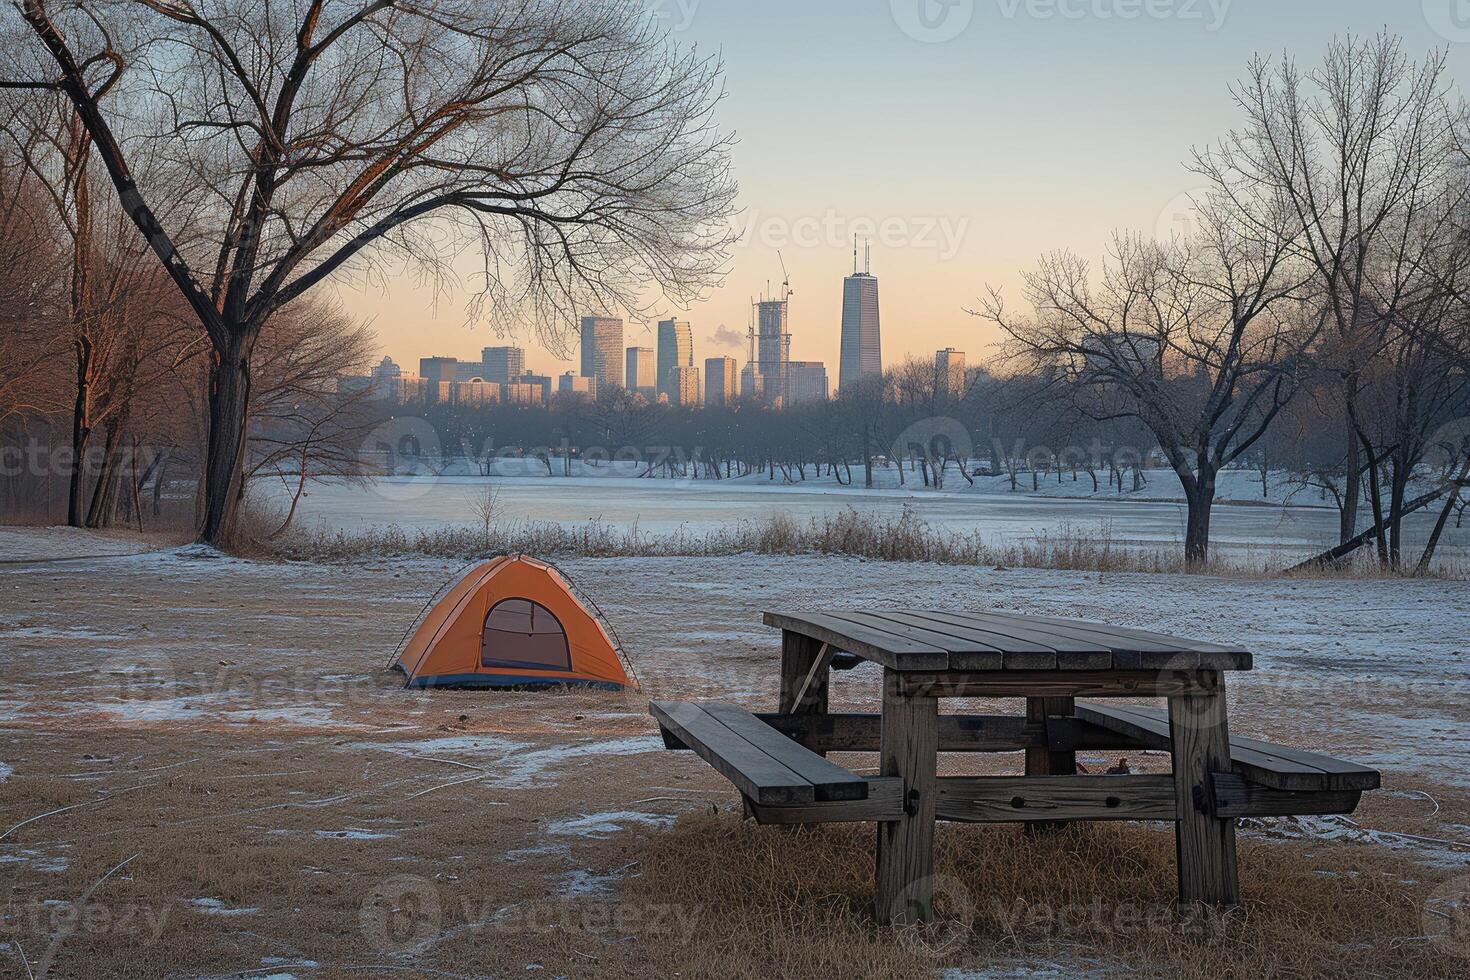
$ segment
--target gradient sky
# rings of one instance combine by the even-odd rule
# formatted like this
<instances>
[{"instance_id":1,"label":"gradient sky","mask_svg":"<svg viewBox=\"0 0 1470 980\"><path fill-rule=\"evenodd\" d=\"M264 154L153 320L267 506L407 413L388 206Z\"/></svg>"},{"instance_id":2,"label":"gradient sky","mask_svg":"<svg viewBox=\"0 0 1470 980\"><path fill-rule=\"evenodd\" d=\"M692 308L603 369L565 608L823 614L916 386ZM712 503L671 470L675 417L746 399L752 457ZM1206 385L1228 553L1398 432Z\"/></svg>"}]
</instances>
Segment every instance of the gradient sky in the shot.
<instances>
[{"instance_id":1,"label":"gradient sky","mask_svg":"<svg viewBox=\"0 0 1470 980\"><path fill-rule=\"evenodd\" d=\"M751 298L781 279L776 249L782 249L795 292L790 313L794 359L825 360L835 389L839 341L841 278L852 271L851 233L872 233L872 271L880 280L885 365L951 345L968 352L972 364L986 357L997 337L965 310L990 282L1017 300L1018 273L1045 251L1064 246L1095 257L1114 229L1167 229L1198 182L1183 166L1191 147L1213 141L1239 122L1228 89L1254 53L1291 51L1302 64L1314 64L1335 33L1392 30L1404 36L1411 55L1447 46L1452 76L1470 82L1470 0L648 0L649 8L681 41L723 54L729 94L719 118L740 137L734 156L746 237L734 253L727 282L681 316L693 322L697 360L726 353L744 360L743 347L718 347L711 339L721 325L744 335ZM508 341L527 347L530 368L551 374L575 368L508 323L506 341L487 325L468 326L463 293L439 298L407 279L382 289L342 289L347 307L371 319L385 353L407 366L430 353L475 358L482 346ZM653 335L629 323L626 344L654 347ZM927 3L931 33L915 15Z\"/></svg>"}]
</instances>

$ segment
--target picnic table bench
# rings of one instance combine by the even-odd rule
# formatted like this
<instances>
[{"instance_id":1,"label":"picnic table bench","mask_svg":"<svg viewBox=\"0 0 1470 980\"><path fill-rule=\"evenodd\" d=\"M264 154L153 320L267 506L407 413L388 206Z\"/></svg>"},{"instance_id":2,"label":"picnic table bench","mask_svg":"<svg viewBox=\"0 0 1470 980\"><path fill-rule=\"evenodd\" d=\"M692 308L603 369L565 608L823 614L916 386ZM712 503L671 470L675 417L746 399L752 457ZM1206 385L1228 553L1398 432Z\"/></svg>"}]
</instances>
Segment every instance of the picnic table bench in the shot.
<instances>
[{"instance_id":1,"label":"picnic table bench","mask_svg":"<svg viewBox=\"0 0 1470 980\"><path fill-rule=\"evenodd\" d=\"M765 623L783 631L778 711L756 714L736 705L656 701L650 706L669 748L692 750L735 784L750 815L763 824L871 821L879 824L875 910L883 922L919 921L931 918L934 821L1052 823L1086 820L1150 820L1175 822L1180 900L1226 905L1239 902L1234 823L1239 817L1351 813L1364 791L1379 787L1379 773L1351 762L1228 733L1225 673L1252 668L1248 651L1136 630L1046 617L905 610L872 612L765 613ZM871 660L883 668L882 713L831 713L828 704L829 672ZM1076 751L1130 750L1168 751L1173 764L1170 774L1077 774ZM937 753L1025 752L1025 776L937 776ZM940 698L1014 698L1027 702L1024 716L939 714ZM879 752L880 775L863 777L826 759L827 752ZM1086 699L1165 698L1166 709Z\"/></svg>"}]
</instances>

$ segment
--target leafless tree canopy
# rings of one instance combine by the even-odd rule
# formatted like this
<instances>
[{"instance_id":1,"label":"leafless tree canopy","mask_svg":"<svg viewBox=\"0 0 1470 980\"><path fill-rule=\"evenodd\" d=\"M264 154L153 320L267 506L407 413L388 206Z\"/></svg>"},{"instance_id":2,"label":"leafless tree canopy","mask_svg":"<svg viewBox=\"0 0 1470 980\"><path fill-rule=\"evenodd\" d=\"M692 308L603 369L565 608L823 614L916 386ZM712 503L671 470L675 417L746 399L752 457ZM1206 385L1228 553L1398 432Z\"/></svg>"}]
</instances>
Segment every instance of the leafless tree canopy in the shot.
<instances>
[{"instance_id":1,"label":"leafless tree canopy","mask_svg":"<svg viewBox=\"0 0 1470 980\"><path fill-rule=\"evenodd\" d=\"M65 5L28 0L23 14L57 57L63 74L94 92L118 71L123 72L103 113L126 181L138 146L161 147L166 164L137 188L194 280L203 305L239 322L265 315L342 269L383 274L413 266L439 273L464 249L483 247L484 296L497 308L531 309L547 336L556 336L580 310L642 306L650 282L679 304L693 300L722 270L731 230L722 221L733 199L725 136L713 128L709 115L718 97L718 63L666 44L636 2L330 0L117 0ZM30 64L30 81L55 80Z\"/></svg>"}]
</instances>

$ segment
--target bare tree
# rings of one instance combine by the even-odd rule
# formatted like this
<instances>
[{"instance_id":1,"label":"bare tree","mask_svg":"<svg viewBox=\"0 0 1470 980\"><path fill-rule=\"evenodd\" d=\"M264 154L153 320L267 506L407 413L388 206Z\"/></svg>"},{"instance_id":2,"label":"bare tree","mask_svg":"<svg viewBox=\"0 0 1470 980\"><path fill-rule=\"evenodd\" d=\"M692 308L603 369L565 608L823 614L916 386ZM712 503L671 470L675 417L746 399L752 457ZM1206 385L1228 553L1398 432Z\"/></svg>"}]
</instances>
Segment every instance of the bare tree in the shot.
<instances>
[{"instance_id":1,"label":"bare tree","mask_svg":"<svg viewBox=\"0 0 1470 980\"><path fill-rule=\"evenodd\" d=\"M368 411L372 388L341 389L340 379L365 373L376 349L373 333L338 309L307 301L268 320L256 349L252 368L257 388L251 403L246 478L268 477L282 481L292 496L288 512L273 536L285 530L293 520L309 479L334 478L350 479L364 475L361 445L378 418Z\"/></svg>"},{"instance_id":2,"label":"bare tree","mask_svg":"<svg viewBox=\"0 0 1470 980\"><path fill-rule=\"evenodd\" d=\"M1116 236L1097 284L1093 284L1088 263L1068 253L1051 254L1026 278L1026 296L1035 313L1031 319L1013 319L998 292L992 289L979 314L999 325L1013 340L1011 355L1036 368L1050 371L1081 412L1098 420L1135 417L1149 427L1179 479L1187 502L1186 559L1194 566L1208 561L1210 519L1218 471L1251 449L1294 393L1298 356L1315 331L1292 316L1299 306L1291 297L1300 284L1289 274L1287 224L1279 222L1266 234L1241 235L1228 222L1222 209L1205 207L1199 237L1165 245L1133 236Z\"/></svg>"},{"instance_id":3,"label":"bare tree","mask_svg":"<svg viewBox=\"0 0 1470 980\"><path fill-rule=\"evenodd\" d=\"M1392 446L1376 444L1359 410L1365 371L1392 342L1410 306L1423 307L1427 260L1442 243L1469 190L1457 171L1461 142L1459 106L1445 72L1444 53L1432 53L1416 64L1404 54L1401 39L1386 33L1370 39L1345 38L1332 42L1321 65L1304 74L1290 58L1254 60L1233 92L1246 120L1214 149L1196 153L1195 167L1218 193L1235 202L1235 216L1245 226L1267 231L1276 220L1279 201L1288 206L1300 230L1293 250L1312 267L1333 336L1318 355L1339 379L1346 412L1341 542L1356 534L1362 477L1375 471L1369 460L1387 457ZM1264 199L1272 205L1264 211L1257 206Z\"/></svg>"},{"instance_id":4,"label":"bare tree","mask_svg":"<svg viewBox=\"0 0 1470 980\"><path fill-rule=\"evenodd\" d=\"M525 309L545 338L560 338L583 307L645 311L649 285L684 306L721 277L733 233L727 221L735 190L729 169L729 138L712 127L712 112L721 95L719 62L672 45L636 0L133 0L73 3L21 0L4 25L32 36L55 69L40 75L21 63L0 72L6 87L63 92L75 108L122 203L210 337L213 346L203 541L228 541L233 532L244 459L253 348L270 316L335 275L393 276L395 261L448 277L451 259L469 249L482 255L480 310ZM136 173L130 158L139 145L164 164L154 180Z\"/></svg>"},{"instance_id":5,"label":"bare tree","mask_svg":"<svg viewBox=\"0 0 1470 980\"><path fill-rule=\"evenodd\" d=\"M0 424L34 419L60 407L62 383L55 370L58 339L55 323L63 317L64 299L52 270L61 259L41 191L30 174L8 155L0 155L0 267L6 271L0 277Z\"/></svg>"}]
</instances>

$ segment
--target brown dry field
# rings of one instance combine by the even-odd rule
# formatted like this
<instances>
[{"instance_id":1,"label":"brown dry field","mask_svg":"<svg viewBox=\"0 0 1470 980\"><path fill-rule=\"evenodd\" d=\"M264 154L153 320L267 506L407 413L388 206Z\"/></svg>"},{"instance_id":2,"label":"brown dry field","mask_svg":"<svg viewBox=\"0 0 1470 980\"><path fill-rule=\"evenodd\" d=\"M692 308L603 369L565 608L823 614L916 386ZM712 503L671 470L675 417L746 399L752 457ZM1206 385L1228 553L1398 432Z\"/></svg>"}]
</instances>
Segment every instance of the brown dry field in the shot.
<instances>
[{"instance_id":1,"label":"brown dry field","mask_svg":"<svg viewBox=\"0 0 1470 980\"><path fill-rule=\"evenodd\" d=\"M948 606L996 598L992 572L816 558L614 559L567 562L572 579L598 600L639 667L643 692L407 693L382 669L403 631L455 564L428 560L285 565L177 555L56 560L88 549L42 538L0 565L0 831L0 975L20 977L241 977L944 976L946 980L1101 973L1195 976L1463 976L1470 967L1470 935L1451 901L1467 889L1470 792L1429 765L1388 772L1349 824L1282 821L1243 828L1240 855L1246 905L1229 916L1201 917L1174 907L1173 832L1154 825L1092 825L1036 836L1011 827L942 827L938 844L942 922L932 930L880 931L866 915L872 870L872 825L792 831L743 823L734 790L690 754L664 752L645 709L648 697L729 699L760 707L772 701L777 635L759 626L759 609L906 600ZM1261 687L1236 691L1231 727L1303 744L1366 750L1383 724L1371 713L1331 728L1333 712L1293 715ZM1432 708L1453 714L1452 739L1464 739L1464 703L1439 704L1421 687L1373 710L1411 720ZM1032 596L1011 606L1109 618L1077 597L1081 577L1056 580L1056 602ZM839 677L836 703L872 710L873 680L861 670ZM946 771L1005 772L1017 757L945 757ZM1230 623L1198 624L1202 639L1232 639ZM1134 769L1167 767L1166 759L1133 757ZM872 756L834 758L861 769ZM1373 585L1347 584L1368 602Z\"/></svg>"}]
</instances>

